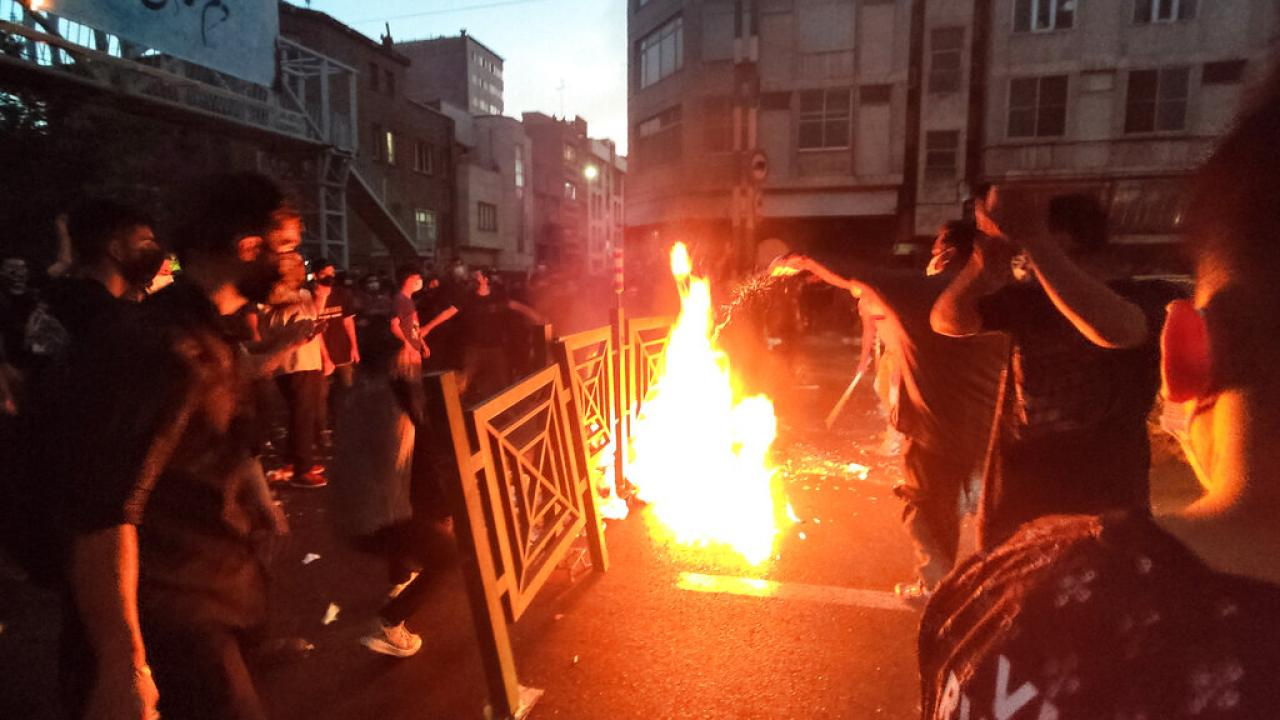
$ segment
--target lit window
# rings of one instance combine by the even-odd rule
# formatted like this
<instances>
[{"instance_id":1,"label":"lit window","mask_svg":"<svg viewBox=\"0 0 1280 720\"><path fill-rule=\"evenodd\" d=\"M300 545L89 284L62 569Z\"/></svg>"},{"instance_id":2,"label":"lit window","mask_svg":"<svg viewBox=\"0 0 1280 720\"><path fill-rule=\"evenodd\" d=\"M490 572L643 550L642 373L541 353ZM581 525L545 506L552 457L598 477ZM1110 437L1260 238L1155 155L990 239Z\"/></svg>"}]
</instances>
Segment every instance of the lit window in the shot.
<instances>
[{"instance_id":1,"label":"lit window","mask_svg":"<svg viewBox=\"0 0 1280 720\"><path fill-rule=\"evenodd\" d=\"M493 204L484 202L477 202L478 219L478 230L486 232L497 232L497 206Z\"/></svg>"},{"instance_id":2,"label":"lit window","mask_svg":"<svg viewBox=\"0 0 1280 720\"><path fill-rule=\"evenodd\" d=\"M1055 137L1065 135L1067 102L1068 78L1066 75L1011 79L1007 128L1007 133L1010 138L1029 137Z\"/></svg>"},{"instance_id":3,"label":"lit window","mask_svg":"<svg viewBox=\"0 0 1280 720\"><path fill-rule=\"evenodd\" d=\"M524 156L523 147L517 145L514 149L515 153L514 164L514 181L516 189L523 189L525 185L524 164Z\"/></svg>"},{"instance_id":4,"label":"lit window","mask_svg":"<svg viewBox=\"0 0 1280 720\"><path fill-rule=\"evenodd\" d=\"M1072 28L1074 24L1074 16L1077 0L1014 0L1014 32L1044 32Z\"/></svg>"},{"instance_id":5,"label":"lit window","mask_svg":"<svg viewBox=\"0 0 1280 720\"><path fill-rule=\"evenodd\" d=\"M930 37L930 64L928 88L930 93L946 93L955 92L960 89L962 77L962 60L965 32L964 27L951 27L932 29Z\"/></svg>"},{"instance_id":6,"label":"lit window","mask_svg":"<svg viewBox=\"0 0 1280 720\"><path fill-rule=\"evenodd\" d=\"M389 130L384 132L384 145L385 151L384 158L389 165L397 165L396 150L396 141L395 134Z\"/></svg>"},{"instance_id":7,"label":"lit window","mask_svg":"<svg viewBox=\"0 0 1280 720\"><path fill-rule=\"evenodd\" d=\"M415 226L415 243L419 251L427 255L433 255L438 242L438 221L436 212L424 209L417 209L414 214Z\"/></svg>"},{"instance_id":8,"label":"lit window","mask_svg":"<svg viewBox=\"0 0 1280 720\"><path fill-rule=\"evenodd\" d=\"M799 136L798 149L830 149L850 147L851 89L847 88L820 90L809 90L800 92Z\"/></svg>"},{"instance_id":9,"label":"lit window","mask_svg":"<svg viewBox=\"0 0 1280 720\"><path fill-rule=\"evenodd\" d=\"M957 175L957 160L960 142L960 133L956 131L926 132L925 180L930 181L950 181L955 179Z\"/></svg>"},{"instance_id":10,"label":"lit window","mask_svg":"<svg viewBox=\"0 0 1280 720\"><path fill-rule=\"evenodd\" d=\"M647 87L673 74L683 67L683 22L681 17L675 17L640 40L637 61L640 70L640 87Z\"/></svg>"},{"instance_id":11,"label":"lit window","mask_svg":"<svg viewBox=\"0 0 1280 720\"><path fill-rule=\"evenodd\" d=\"M572 163L576 161L577 155L576 148L568 143L563 146L563 157L566 162Z\"/></svg>"},{"instance_id":12,"label":"lit window","mask_svg":"<svg viewBox=\"0 0 1280 720\"><path fill-rule=\"evenodd\" d=\"M1126 104L1125 133L1133 133L1179 131L1185 128L1189 86L1189 68L1178 67L1155 70L1137 70L1129 72Z\"/></svg>"},{"instance_id":13,"label":"lit window","mask_svg":"<svg viewBox=\"0 0 1280 720\"><path fill-rule=\"evenodd\" d=\"M1134 0L1134 22L1138 24L1165 23L1194 19L1196 15L1197 5L1197 0Z\"/></svg>"},{"instance_id":14,"label":"lit window","mask_svg":"<svg viewBox=\"0 0 1280 720\"><path fill-rule=\"evenodd\" d=\"M564 196L566 199L575 200L577 199L577 188L574 183L567 181L564 184Z\"/></svg>"}]
</instances>

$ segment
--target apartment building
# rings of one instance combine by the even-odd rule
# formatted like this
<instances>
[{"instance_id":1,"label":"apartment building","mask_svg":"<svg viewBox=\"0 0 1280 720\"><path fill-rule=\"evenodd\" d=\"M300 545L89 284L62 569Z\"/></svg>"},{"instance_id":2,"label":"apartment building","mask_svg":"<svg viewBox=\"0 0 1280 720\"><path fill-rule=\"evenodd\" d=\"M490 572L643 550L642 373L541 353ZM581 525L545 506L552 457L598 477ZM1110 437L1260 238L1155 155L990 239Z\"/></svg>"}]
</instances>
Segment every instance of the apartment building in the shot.
<instances>
[{"instance_id":1,"label":"apartment building","mask_svg":"<svg viewBox=\"0 0 1280 720\"><path fill-rule=\"evenodd\" d=\"M1125 243L1163 243L1175 237L1179 215L1179 181L1198 163L1230 121L1249 82L1262 74L1279 23L1273 0L628 0L630 163L627 216L627 242L651 245L656 238L689 237L731 248L740 268L753 263L752 247L770 237L794 247L870 255L909 251L943 221L958 217L972 186L991 181L1018 184L1047 194L1093 192L1110 207L1113 232Z\"/></svg>"},{"instance_id":2,"label":"apartment building","mask_svg":"<svg viewBox=\"0 0 1280 720\"><path fill-rule=\"evenodd\" d=\"M412 61L407 77L413 99L428 103L439 100L464 108L473 115L502 115L504 110L503 93L503 58L463 30L460 35L396 43L394 48Z\"/></svg>"}]
</instances>

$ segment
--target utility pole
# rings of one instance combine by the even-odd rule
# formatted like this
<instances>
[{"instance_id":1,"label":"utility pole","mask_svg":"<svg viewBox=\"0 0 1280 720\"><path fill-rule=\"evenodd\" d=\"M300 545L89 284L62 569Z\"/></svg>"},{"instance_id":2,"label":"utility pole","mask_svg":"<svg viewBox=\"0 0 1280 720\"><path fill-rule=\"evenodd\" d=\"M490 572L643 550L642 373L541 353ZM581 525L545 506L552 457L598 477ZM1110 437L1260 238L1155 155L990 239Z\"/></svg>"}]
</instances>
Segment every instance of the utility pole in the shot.
<instances>
[{"instance_id":1,"label":"utility pole","mask_svg":"<svg viewBox=\"0 0 1280 720\"><path fill-rule=\"evenodd\" d=\"M912 0L909 31L908 79L904 143L902 185L899 196L896 235L896 243L911 243L915 236L915 219L919 181L919 167L922 101L922 78L926 0Z\"/></svg>"},{"instance_id":2,"label":"utility pole","mask_svg":"<svg viewBox=\"0 0 1280 720\"><path fill-rule=\"evenodd\" d=\"M760 100L759 59L759 23L758 0L735 0L734 86L733 101L733 146L736 162L737 180L733 188L730 206L732 230L731 261L729 269L732 275L741 276L750 271L754 261L762 182L768 169L758 148L758 113Z\"/></svg>"}]
</instances>

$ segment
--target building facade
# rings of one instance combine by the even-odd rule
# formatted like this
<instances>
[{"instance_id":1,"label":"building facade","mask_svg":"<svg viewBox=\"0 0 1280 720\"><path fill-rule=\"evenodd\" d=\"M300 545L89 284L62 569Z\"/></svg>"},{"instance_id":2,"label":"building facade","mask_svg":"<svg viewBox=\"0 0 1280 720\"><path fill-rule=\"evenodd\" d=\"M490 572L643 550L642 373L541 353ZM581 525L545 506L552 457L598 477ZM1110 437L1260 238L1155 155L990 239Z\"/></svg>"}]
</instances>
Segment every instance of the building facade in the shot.
<instances>
[{"instance_id":1,"label":"building facade","mask_svg":"<svg viewBox=\"0 0 1280 720\"><path fill-rule=\"evenodd\" d=\"M526 273L533 268L535 257L533 199L530 179L533 148L520 120L502 116L472 116L462 108L440 103L441 111L454 118L459 151L457 171L458 193L458 219L456 256L470 266L492 268L507 273Z\"/></svg>"},{"instance_id":2,"label":"building facade","mask_svg":"<svg viewBox=\"0 0 1280 720\"><path fill-rule=\"evenodd\" d=\"M611 139L590 139L588 145L590 152L588 163L583 169L584 188L587 194L587 211L588 221L586 255L586 267L590 274L599 275L611 272L614 247L622 247L624 228L624 197L627 157L618 155L616 145Z\"/></svg>"},{"instance_id":3,"label":"building facade","mask_svg":"<svg viewBox=\"0 0 1280 720\"><path fill-rule=\"evenodd\" d=\"M588 207L584 171L590 159L590 146L585 119L563 120L537 112L522 114L524 128L532 143L532 179L537 263L559 270L582 271L587 269L588 223Z\"/></svg>"},{"instance_id":4,"label":"building facade","mask_svg":"<svg viewBox=\"0 0 1280 720\"><path fill-rule=\"evenodd\" d=\"M1093 192L1110 208L1113 232L1124 242L1166 242L1176 233L1179 179L1195 166L1230 120L1249 81L1263 72L1279 11L1272 0L634 0L628 2L631 169L627 214L628 241L644 244L672 234L690 235L729 248L739 268L753 264L752 247L773 236L796 248L882 255L909 250L943 221L959 217L972 188L983 182L1012 183L1046 194Z\"/></svg>"},{"instance_id":5,"label":"building facade","mask_svg":"<svg viewBox=\"0 0 1280 720\"><path fill-rule=\"evenodd\" d=\"M436 38L396 43L395 50L412 61L408 71L408 80L412 97L418 101L430 103L441 101L466 109L472 115L502 115L504 110L503 93L503 59L464 31L458 36Z\"/></svg>"},{"instance_id":6,"label":"building facade","mask_svg":"<svg viewBox=\"0 0 1280 720\"><path fill-rule=\"evenodd\" d=\"M323 13L281 3L280 8L280 33L358 70L356 86L357 100L358 146L345 181L350 212L348 221L349 263L354 267L394 263L416 258L431 261L451 252L455 242L455 167L454 124L452 118L414 99L406 91L410 60L386 43L376 42Z\"/></svg>"}]
</instances>

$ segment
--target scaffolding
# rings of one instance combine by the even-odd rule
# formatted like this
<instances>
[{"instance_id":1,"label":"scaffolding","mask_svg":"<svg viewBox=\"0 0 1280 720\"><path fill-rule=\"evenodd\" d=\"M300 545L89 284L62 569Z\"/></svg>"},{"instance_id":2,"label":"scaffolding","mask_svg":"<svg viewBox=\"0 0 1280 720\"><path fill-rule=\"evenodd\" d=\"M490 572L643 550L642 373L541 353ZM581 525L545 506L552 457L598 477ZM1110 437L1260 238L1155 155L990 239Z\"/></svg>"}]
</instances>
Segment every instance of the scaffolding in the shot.
<instances>
[{"instance_id":1,"label":"scaffolding","mask_svg":"<svg viewBox=\"0 0 1280 720\"><path fill-rule=\"evenodd\" d=\"M292 184L302 195L308 230L304 240L311 249L345 266L349 259L346 191L352 160L357 149L356 114L356 70L284 37L277 38L278 77L273 87L265 87L200 66L49 12L32 11L16 0L0 0L0 77L19 77L38 87L70 88L87 96L95 94L130 101L173 117L177 122L198 122L262 138L269 149L258 152L258 169Z\"/></svg>"}]
</instances>

